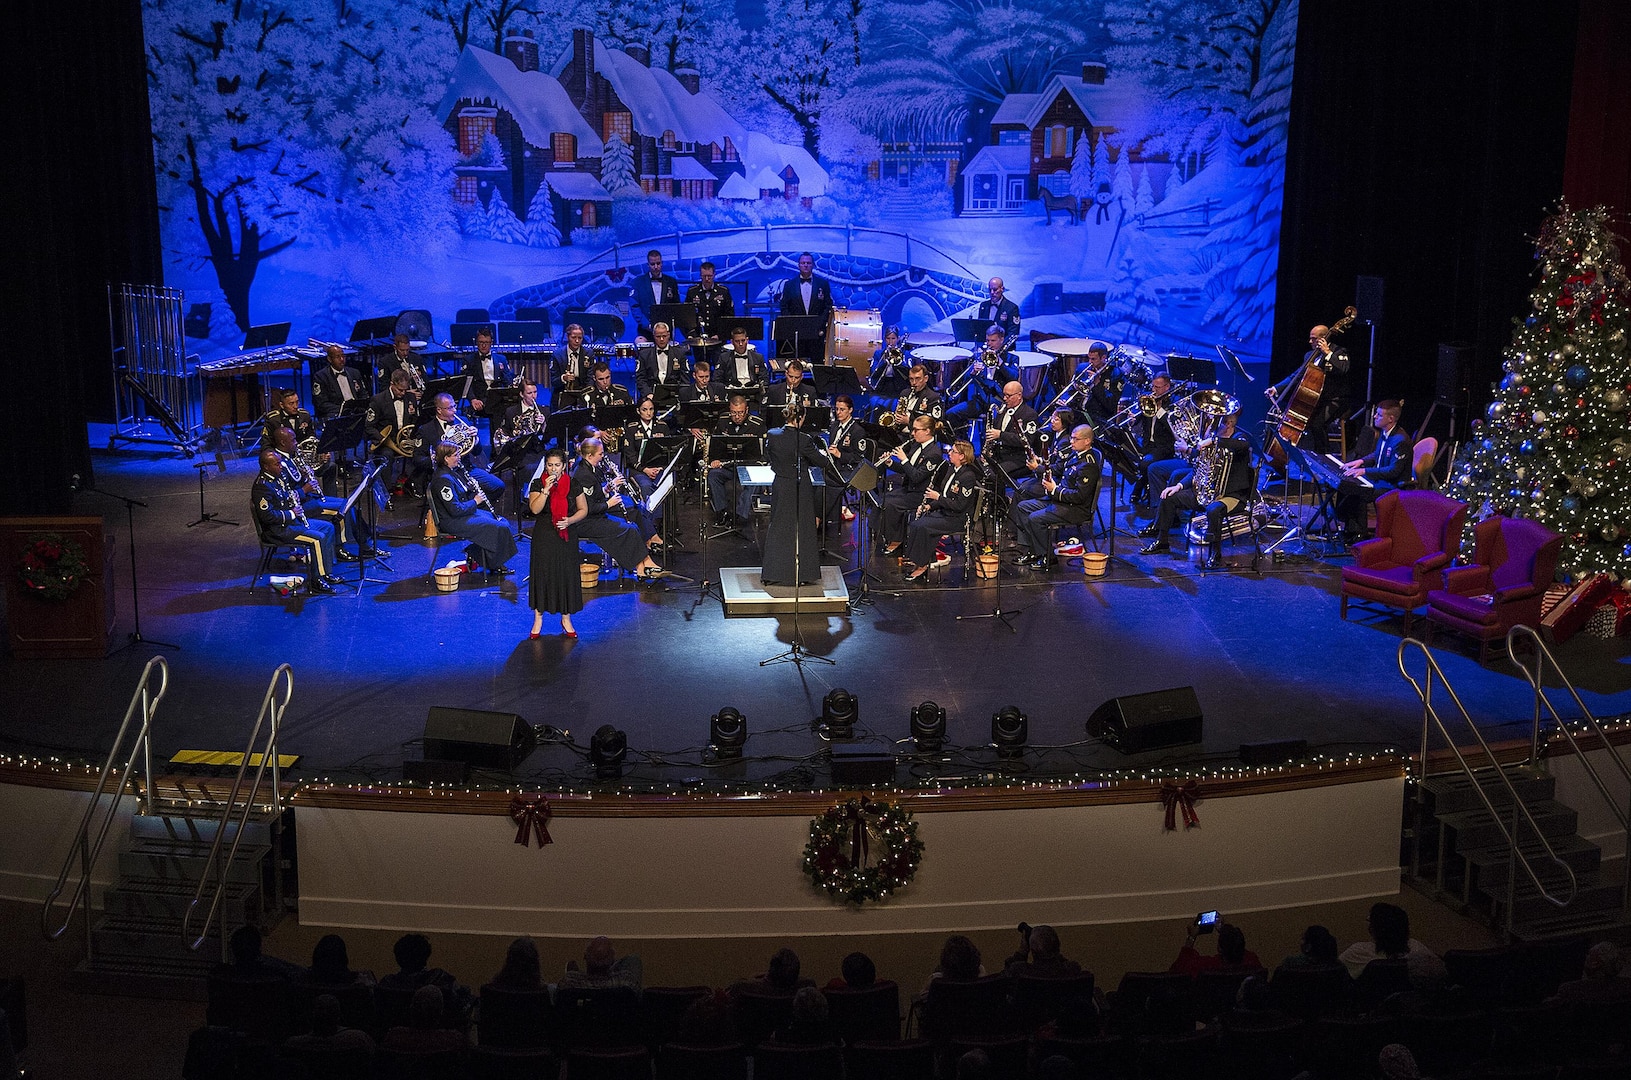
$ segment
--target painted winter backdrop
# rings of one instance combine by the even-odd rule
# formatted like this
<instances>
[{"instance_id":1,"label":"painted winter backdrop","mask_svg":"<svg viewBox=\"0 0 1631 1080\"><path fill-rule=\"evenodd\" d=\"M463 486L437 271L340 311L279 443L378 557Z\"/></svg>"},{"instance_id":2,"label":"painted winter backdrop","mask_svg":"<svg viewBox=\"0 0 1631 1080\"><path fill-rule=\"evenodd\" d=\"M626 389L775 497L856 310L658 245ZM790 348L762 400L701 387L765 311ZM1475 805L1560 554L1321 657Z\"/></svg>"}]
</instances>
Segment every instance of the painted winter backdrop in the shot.
<instances>
[{"instance_id":1,"label":"painted winter backdrop","mask_svg":"<svg viewBox=\"0 0 1631 1080\"><path fill-rule=\"evenodd\" d=\"M189 343L207 356L237 348L248 325L292 321L291 340L347 337L355 319L427 308L441 340L459 308L487 308L501 320L525 306L565 309L621 310L629 295L622 267L641 267L646 247L659 247L684 283L706 256L758 314L801 249L813 250L841 305L883 307L886 320L925 329L979 301L987 276L1002 275L1031 328L1200 352L1224 342L1249 361L1266 362L1272 317L1297 0L773 0L739 9L733 0L568 0L564 10L536 11L519 0L294 0L269 6L234 0L144 0L144 14L167 281L209 308L208 339Z\"/></svg>"}]
</instances>

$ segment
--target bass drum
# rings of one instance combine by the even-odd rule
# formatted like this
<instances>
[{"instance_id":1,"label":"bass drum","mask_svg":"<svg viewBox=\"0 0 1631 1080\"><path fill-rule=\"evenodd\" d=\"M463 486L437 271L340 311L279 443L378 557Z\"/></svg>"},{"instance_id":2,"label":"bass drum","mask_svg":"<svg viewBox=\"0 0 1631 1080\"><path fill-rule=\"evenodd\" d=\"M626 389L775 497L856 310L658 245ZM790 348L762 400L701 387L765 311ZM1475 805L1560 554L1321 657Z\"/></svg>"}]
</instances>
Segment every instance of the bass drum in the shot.
<instances>
[{"instance_id":1,"label":"bass drum","mask_svg":"<svg viewBox=\"0 0 1631 1080\"><path fill-rule=\"evenodd\" d=\"M880 309L834 308L829 319L827 338L828 354L833 364L851 367L863 387L868 387L873 356L883 343L883 329Z\"/></svg>"}]
</instances>

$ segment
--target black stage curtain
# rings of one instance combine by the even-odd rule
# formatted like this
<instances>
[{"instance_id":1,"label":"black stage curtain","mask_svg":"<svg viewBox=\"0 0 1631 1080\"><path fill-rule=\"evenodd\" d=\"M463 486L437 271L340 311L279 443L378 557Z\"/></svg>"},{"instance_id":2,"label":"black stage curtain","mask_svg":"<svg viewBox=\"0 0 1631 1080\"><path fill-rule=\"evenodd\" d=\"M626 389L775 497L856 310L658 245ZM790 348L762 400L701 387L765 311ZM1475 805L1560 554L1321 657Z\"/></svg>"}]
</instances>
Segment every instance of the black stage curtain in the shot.
<instances>
[{"instance_id":1,"label":"black stage curtain","mask_svg":"<svg viewBox=\"0 0 1631 1080\"><path fill-rule=\"evenodd\" d=\"M1631 211L1631 48L1631 7L1622 0L1581 0L1577 50L1572 94L1564 184L1565 195L1574 206L1608 205L1622 218Z\"/></svg>"},{"instance_id":2,"label":"black stage curtain","mask_svg":"<svg viewBox=\"0 0 1631 1080\"><path fill-rule=\"evenodd\" d=\"M4 475L0 479L0 514L64 513L75 473L86 485L92 481L86 419L110 420L113 412L106 287L111 280L161 284L161 262L139 0L88 0L70 5L46 0L11 0L4 24L4 144L12 155L0 173L0 199L7 239L0 260L5 333Z\"/></svg>"},{"instance_id":3,"label":"black stage curtain","mask_svg":"<svg viewBox=\"0 0 1631 1080\"><path fill-rule=\"evenodd\" d=\"M1291 370L1304 354L1309 326L1333 321L1354 298L1357 274L1384 278L1385 300L1378 326L1374 397L1405 397L1411 423L1436 393L1437 344L1460 340L1477 346L1472 389L1475 410L1486 404L1511 334L1511 319L1525 308L1532 267L1532 236L1561 193L1578 12L1576 0L1539 5L1525 0L1441 0L1437 2L1302 0L1295 63L1273 364L1276 379ZM1358 362L1368 352L1368 330L1357 324L1343 341ZM1356 362L1349 398L1363 405L1366 370Z\"/></svg>"}]
</instances>

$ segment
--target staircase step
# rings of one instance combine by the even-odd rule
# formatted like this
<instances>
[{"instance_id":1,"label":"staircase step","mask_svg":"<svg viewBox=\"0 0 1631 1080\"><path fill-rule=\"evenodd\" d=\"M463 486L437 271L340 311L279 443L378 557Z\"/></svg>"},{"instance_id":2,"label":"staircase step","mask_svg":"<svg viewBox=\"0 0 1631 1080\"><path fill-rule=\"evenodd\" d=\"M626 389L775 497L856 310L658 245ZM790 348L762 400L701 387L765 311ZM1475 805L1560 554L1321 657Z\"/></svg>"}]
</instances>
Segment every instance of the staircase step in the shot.
<instances>
[{"instance_id":1,"label":"staircase step","mask_svg":"<svg viewBox=\"0 0 1631 1080\"><path fill-rule=\"evenodd\" d=\"M1419 785L1426 796L1427 810L1439 815L1482 810L1484 806L1478 796L1479 785L1492 804L1498 807L1511 805L1511 796L1489 768L1474 772L1481 784L1477 785L1465 773L1456 773L1429 777ZM1506 775L1526 803L1551 799L1555 790L1555 778L1533 767L1518 766L1506 769Z\"/></svg>"},{"instance_id":2,"label":"staircase step","mask_svg":"<svg viewBox=\"0 0 1631 1080\"><path fill-rule=\"evenodd\" d=\"M1540 918L1515 920L1512 929L1513 939L1520 941L1534 941L1590 935L1594 938L1622 939L1631 932L1631 923L1618 912L1559 912Z\"/></svg>"},{"instance_id":3,"label":"staircase step","mask_svg":"<svg viewBox=\"0 0 1631 1080\"><path fill-rule=\"evenodd\" d=\"M1499 847L1506 843L1502 827L1510 827L1511 819L1505 816L1499 822L1487 812L1481 810L1439 814L1439 821L1452 835L1452 850ZM1577 828L1577 814L1575 810L1553 800L1542 800L1529 804L1528 808L1541 834L1550 838L1574 835ZM1531 836L1528 823L1519 818L1520 840Z\"/></svg>"},{"instance_id":4,"label":"staircase step","mask_svg":"<svg viewBox=\"0 0 1631 1080\"><path fill-rule=\"evenodd\" d=\"M121 877L190 881L196 884L206 868L209 854L208 845L144 839L136 842L130 849L119 854L119 869ZM226 875L228 881L259 885L262 879L263 865L269 857L270 847L247 843L241 846Z\"/></svg>"},{"instance_id":5,"label":"staircase step","mask_svg":"<svg viewBox=\"0 0 1631 1080\"><path fill-rule=\"evenodd\" d=\"M142 960L134 958L98 957L91 962L81 961L70 975L70 986L83 993L205 1002L208 997L207 974L211 964L207 962L200 966L166 962L158 959Z\"/></svg>"},{"instance_id":6,"label":"staircase step","mask_svg":"<svg viewBox=\"0 0 1631 1080\"><path fill-rule=\"evenodd\" d=\"M138 814L133 817L131 832L135 839L190 843L211 844L220 828L218 815L203 816L161 813L149 815ZM272 824L267 815L258 814L249 821L243 831L245 842L260 845L270 845ZM232 821L228 825L224 835L228 844L239 829L238 822Z\"/></svg>"},{"instance_id":7,"label":"staircase step","mask_svg":"<svg viewBox=\"0 0 1631 1080\"><path fill-rule=\"evenodd\" d=\"M1605 880L1599 871L1587 871L1576 874L1577 888L1574 898L1561 909L1544 898L1526 876L1520 876L1514 902L1514 919L1523 921L1538 920L1562 913L1603 913L1617 919L1624 911L1625 889L1623 880ZM1542 874L1537 873L1555 897L1568 897L1567 879L1558 874ZM1481 890L1497 907L1504 902L1506 892L1503 888L1494 893Z\"/></svg>"},{"instance_id":8,"label":"staircase step","mask_svg":"<svg viewBox=\"0 0 1631 1080\"><path fill-rule=\"evenodd\" d=\"M1504 887L1507 880L1508 854L1506 846L1462 851L1457 854L1475 870L1475 882L1482 888ZM1597 870L1601 863L1602 848L1576 835L1550 839L1550 843L1558 858L1577 873ZM1545 872L1556 873L1547 854L1538 842L1519 844L1519 851L1532 862L1545 879ZM1520 868L1518 880L1528 880Z\"/></svg>"},{"instance_id":9,"label":"staircase step","mask_svg":"<svg viewBox=\"0 0 1631 1080\"><path fill-rule=\"evenodd\" d=\"M219 933L214 929L197 952L190 950L183 938L180 920L109 914L99 918L92 928L92 954L99 962L115 958L162 959L184 962L195 959L204 965L202 970L207 971L209 963L218 960L221 952Z\"/></svg>"},{"instance_id":10,"label":"staircase step","mask_svg":"<svg viewBox=\"0 0 1631 1080\"><path fill-rule=\"evenodd\" d=\"M127 877L104 891L103 911L114 915L170 919L179 924L194 896L197 883L172 879ZM230 927L259 921L261 904L259 885L229 881L224 890L220 907L221 917Z\"/></svg>"}]
</instances>

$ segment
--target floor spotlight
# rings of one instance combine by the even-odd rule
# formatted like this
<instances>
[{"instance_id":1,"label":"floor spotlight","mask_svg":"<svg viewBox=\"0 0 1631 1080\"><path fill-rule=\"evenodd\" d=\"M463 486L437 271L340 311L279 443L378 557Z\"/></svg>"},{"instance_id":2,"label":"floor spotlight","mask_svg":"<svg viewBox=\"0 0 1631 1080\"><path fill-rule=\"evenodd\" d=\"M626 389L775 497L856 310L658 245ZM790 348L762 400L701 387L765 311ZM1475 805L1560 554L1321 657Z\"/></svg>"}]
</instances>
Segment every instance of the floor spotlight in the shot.
<instances>
[{"instance_id":1,"label":"floor spotlight","mask_svg":"<svg viewBox=\"0 0 1631 1080\"><path fill-rule=\"evenodd\" d=\"M1000 758L1017 759L1022 757L1028 737L1028 717L1015 706L1008 705L993 714L991 725L991 737Z\"/></svg>"},{"instance_id":2,"label":"floor spotlight","mask_svg":"<svg viewBox=\"0 0 1631 1080\"><path fill-rule=\"evenodd\" d=\"M725 706L711 717L709 723L709 747L718 761L741 759L747 734L745 717L734 707Z\"/></svg>"},{"instance_id":3,"label":"floor spotlight","mask_svg":"<svg viewBox=\"0 0 1631 1080\"><path fill-rule=\"evenodd\" d=\"M932 701L925 701L912 708L910 716L910 729L917 753L938 753L943 747L947 723L947 711Z\"/></svg>"},{"instance_id":4,"label":"floor spotlight","mask_svg":"<svg viewBox=\"0 0 1631 1080\"><path fill-rule=\"evenodd\" d=\"M855 727L858 717L858 699L846 689L834 688L825 695L822 706L821 726L830 740L849 740L854 738Z\"/></svg>"},{"instance_id":5,"label":"floor spotlight","mask_svg":"<svg viewBox=\"0 0 1631 1080\"><path fill-rule=\"evenodd\" d=\"M626 733L607 723L598 729L591 738L589 750L589 760L596 778L602 780L614 780L622 778L627 749Z\"/></svg>"}]
</instances>

